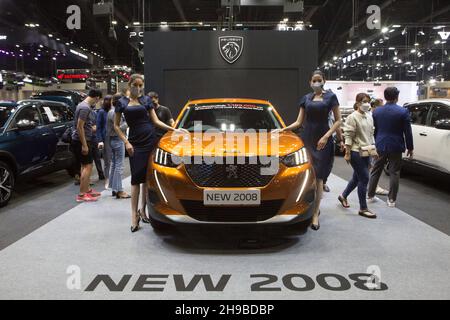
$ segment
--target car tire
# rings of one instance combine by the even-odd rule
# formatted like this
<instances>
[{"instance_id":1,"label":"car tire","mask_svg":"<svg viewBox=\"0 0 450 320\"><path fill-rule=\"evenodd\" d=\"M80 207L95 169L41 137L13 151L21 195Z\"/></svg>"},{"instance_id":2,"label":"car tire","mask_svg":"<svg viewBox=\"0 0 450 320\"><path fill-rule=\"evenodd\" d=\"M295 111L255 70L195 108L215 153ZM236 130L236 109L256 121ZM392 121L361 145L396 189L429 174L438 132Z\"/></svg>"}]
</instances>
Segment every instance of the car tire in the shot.
<instances>
[{"instance_id":1,"label":"car tire","mask_svg":"<svg viewBox=\"0 0 450 320\"><path fill-rule=\"evenodd\" d=\"M14 189L15 181L14 173L10 166L6 163L2 161L0 161L0 207L3 207L7 205L11 198ZM5 189L10 189L9 194Z\"/></svg>"}]
</instances>

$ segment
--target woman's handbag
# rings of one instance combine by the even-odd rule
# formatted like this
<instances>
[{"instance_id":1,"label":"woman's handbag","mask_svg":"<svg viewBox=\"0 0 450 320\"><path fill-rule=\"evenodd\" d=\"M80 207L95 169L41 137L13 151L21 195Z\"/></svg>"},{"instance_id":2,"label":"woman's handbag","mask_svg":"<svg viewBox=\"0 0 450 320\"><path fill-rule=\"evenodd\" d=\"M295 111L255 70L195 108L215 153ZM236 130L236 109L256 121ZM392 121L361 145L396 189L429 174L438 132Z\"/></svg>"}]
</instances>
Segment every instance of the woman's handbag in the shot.
<instances>
[{"instance_id":1,"label":"woman's handbag","mask_svg":"<svg viewBox=\"0 0 450 320\"><path fill-rule=\"evenodd\" d=\"M363 157L369 157L378 156L377 150L375 145L368 145L370 146L361 147L360 150L360 156Z\"/></svg>"}]
</instances>

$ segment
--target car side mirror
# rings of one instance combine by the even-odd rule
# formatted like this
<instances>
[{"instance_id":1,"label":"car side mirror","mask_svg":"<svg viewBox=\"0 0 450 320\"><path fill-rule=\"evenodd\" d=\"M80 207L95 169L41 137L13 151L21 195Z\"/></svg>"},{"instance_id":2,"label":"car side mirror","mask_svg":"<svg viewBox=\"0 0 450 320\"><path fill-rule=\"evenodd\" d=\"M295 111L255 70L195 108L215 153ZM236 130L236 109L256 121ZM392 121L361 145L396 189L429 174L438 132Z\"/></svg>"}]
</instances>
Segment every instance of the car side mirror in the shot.
<instances>
[{"instance_id":1,"label":"car side mirror","mask_svg":"<svg viewBox=\"0 0 450 320\"><path fill-rule=\"evenodd\" d=\"M450 119L444 119L435 122L435 128L437 129L446 130L450 130Z\"/></svg>"},{"instance_id":2,"label":"car side mirror","mask_svg":"<svg viewBox=\"0 0 450 320\"><path fill-rule=\"evenodd\" d=\"M30 130L36 128L37 126L36 122L25 119L21 119L23 120L19 120L16 125L18 130L21 131L26 130Z\"/></svg>"}]
</instances>

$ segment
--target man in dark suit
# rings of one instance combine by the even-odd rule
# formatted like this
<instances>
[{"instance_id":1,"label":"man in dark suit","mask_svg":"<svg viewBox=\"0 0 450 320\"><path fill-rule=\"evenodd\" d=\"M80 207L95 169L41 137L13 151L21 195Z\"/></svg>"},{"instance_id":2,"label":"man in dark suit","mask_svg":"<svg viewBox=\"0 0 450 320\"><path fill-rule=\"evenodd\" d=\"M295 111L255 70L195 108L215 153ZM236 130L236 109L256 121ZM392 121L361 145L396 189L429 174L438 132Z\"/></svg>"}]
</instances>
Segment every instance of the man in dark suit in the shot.
<instances>
[{"instance_id":1,"label":"man in dark suit","mask_svg":"<svg viewBox=\"0 0 450 320\"><path fill-rule=\"evenodd\" d=\"M386 101L385 107L377 108L373 114L375 133L376 146L379 156L372 169L368 189L368 200L373 202L377 185L387 160L389 162L390 188L387 203L389 207L395 207L399 186L400 173L402 162L402 154L407 150L407 156L413 157L413 141L410 115L407 109L397 105L399 93L398 89L394 87L387 87L384 93Z\"/></svg>"}]
</instances>

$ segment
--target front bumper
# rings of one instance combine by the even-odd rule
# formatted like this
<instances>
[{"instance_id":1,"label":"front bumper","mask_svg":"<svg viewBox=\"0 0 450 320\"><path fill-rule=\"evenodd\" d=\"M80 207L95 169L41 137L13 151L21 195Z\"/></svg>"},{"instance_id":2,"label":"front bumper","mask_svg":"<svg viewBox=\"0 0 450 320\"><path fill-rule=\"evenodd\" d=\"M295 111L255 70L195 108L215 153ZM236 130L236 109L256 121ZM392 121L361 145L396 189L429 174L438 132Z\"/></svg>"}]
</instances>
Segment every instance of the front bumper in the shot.
<instances>
[{"instance_id":1,"label":"front bumper","mask_svg":"<svg viewBox=\"0 0 450 320\"><path fill-rule=\"evenodd\" d=\"M299 223L311 219L313 213L312 209L315 198L315 178L312 166L308 164L298 167L289 168L280 163L278 172L265 187L253 188L206 188L196 185L189 176L182 164L175 168L161 166L150 161L148 177L147 177L149 193L149 213L152 218L163 223L175 225L199 224L230 225L289 225ZM203 206L203 189L218 190L237 190L260 189L261 195L261 205L256 207L246 206L209 207ZM258 215L263 212L259 219L240 219L244 216L249 217L253 214ZM231 218L232 214L237 217L235 221ZM197 206L186 206L193 203ZM224 219L220 220L221 215Z\"/></svg>"}]
</instances>

